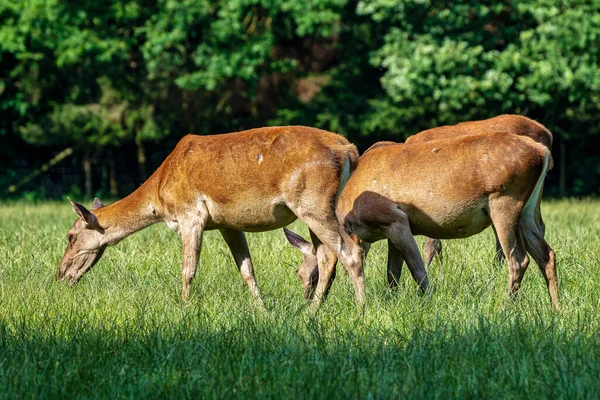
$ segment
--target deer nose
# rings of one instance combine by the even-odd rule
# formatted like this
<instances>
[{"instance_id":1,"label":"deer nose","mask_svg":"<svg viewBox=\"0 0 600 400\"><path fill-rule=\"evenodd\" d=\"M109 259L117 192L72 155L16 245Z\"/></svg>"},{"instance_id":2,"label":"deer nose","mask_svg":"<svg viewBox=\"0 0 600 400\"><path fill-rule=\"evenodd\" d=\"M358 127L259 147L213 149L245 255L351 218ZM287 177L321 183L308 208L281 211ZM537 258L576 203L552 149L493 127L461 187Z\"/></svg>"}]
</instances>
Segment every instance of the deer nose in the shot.
<instances>
[{"instance_id":1,"label":"deer nose","mask_svg":"<svg viewBox=\"0 0 600 400\"><path fill-rule=\"evenodd\" d=\"M56 282L59 282L63 280L65 275L65 272L59 267L57 270L55 278Z\"/></svg>"},{"instance_id":2,"label":"deer nose","mask_svg":"<svg viewBox=\"0 0 600 400\"><path fill-rule=\"evenodd\" d=\"M68 281L68 285L71 286L72 286L78 283L80 276L79 276L75 273L69 273L65 275Z\"/></svg>"},{"instance_id":3,"label":"deer nose","mask_svg":"<svg viewBox=\"0 0 600 400\"><path fill-rule=\"evenodd\" d=\"M59 282L65 279L66 271L70 268L71 264L72 263L68 260L63 260L59 266L56 273L56 282Z\"/></svg>"},{"instance_id":4,"label":"deer nose","mask_svg":"<svg viewBox=\"0 0 600 400\"><path fill-rule=\"evenodd\" d=\"M315 289L314 288L314 287L307 286L305 287L304 296L305 300L310 300L313 298Z\"/></svg>"}]
</instances>

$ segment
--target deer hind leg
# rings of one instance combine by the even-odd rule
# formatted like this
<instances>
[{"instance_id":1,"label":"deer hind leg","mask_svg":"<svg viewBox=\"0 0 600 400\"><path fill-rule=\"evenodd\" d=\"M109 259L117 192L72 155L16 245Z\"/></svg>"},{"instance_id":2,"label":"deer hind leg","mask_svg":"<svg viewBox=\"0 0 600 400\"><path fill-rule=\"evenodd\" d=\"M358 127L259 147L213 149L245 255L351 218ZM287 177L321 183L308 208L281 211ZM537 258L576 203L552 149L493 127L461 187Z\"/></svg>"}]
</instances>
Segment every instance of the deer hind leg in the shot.
<instances>
[{"instance_id":1,"label":"deer hind leg","mask_svg":"<svg viewBox=\"0 0 600 400\"><path fill-rule=\"evenodd\" d=\"M494 262L500 265L504 262L505 258L502 246L498 237L498 235L494 226L492 225L493 232L494 232L496 247L496 252L494 256Z\"/></svg>"},{"instance_id":2,"label":"deer hind leg","mask_svg":"<svg viewBox=\"0 0 600 400\"><path fill-rule=\"evenodd\" d=\"M312 307L316 308L321 304L333 281L332 275L335 269L335 264L338 259L342 262L354 284L355 292L355 300L358 306L362 306L365 301L364 276L363 269L363 251L359 244L355 242L342 230L332 211L331 217L326 219L321 219L315 218L312 214L304 215L298 215L299 219L306 223L313 235L324 245L317 248L317 255L319 262L319 279L313 300Z\"/></svg>"},{"instance_id":3,"label":"deer hind leg","mask_svg":"<svg viewBox=\"0 0 600 400\"><path fill-rule=\"evenodd\" d=\"M545 224L542 217L541 212L541 204L543 189L544 187L542 182L539 195L538 195L534 212L535 223L538 229L538 230L542 237L545 237Z\"/></svg>"},{"instance_id":4,"label":"deer hind leg","mask_svg":"<svg viewBox=\"0 0 600 400\"><path fill-rule=\"evenodd\" d=\"M388 250L387 271L387 275L388 287L392 289L397 287L402 270L404 259L399 249L394 246L390 239L388 239Z\"/></svg>"},{"instance_id":5,"label":"deer hind leg","mask_svg":"<svg viewBox=\"0 0 600 400\"><path fill-rule=\"evenodd\" d=\"M350 236L354 242L360 244L358 245L362 247L363 253L362 257L363 259L363 269L365 264L365 263L372 246L372 243L366 242L360 239L357 235L353 234L350 234ZM348 271L344 268L343 270L346 275L348 275Z\"/></svg>"},{"instance_id":6,"label":"deer hind leg","mask_svg":"<svg viewBox=\"0 0 600 400\"><path fill-rule=\"evenodd\" d=\"M545 280L553 309L559 310L558 284L556 270L556 258L555 253L545 240L538 220L532 220L524 216L521 221L521 231L524 238L525 244L527 251L532 257L538 266Z\"/></svg>"},{"instance_id":7,"label":"deer hind leg","mask_svg":"<svg viewBox=\"0 0 600 400\"><path fill-rule=\"evenodd\" d=\"M255 279L252 261L246 238L245 233L234 229L220 229L220 233L226 242L234 258L235 262L242 277L246 283L251 293L259 308L264 309L264 305Z\"/></svg>"},{"instance_id":8,"label":"deer hind leg","mask_svg":"<svg viewBox=\"0 0 600 400\"><path fill-rule=\"evenodd\" d=\"M406 262L413 278L423 292L427 293L429 286L428 277L419 250L418 246L410 229L408 216L394 204L394 209L390 216L394 215L387 225L381 229L391 244L398 250L401 256Z\"/></svg>"},{"instance_id":9,"label":"deer hind leg","mask_svg":"<svg viewBox=\"0 0 600 400\"><path fill-rule=\"evenodd\" d=\"M309 230L313 245L316 250L318 267L319 269L319 278L313 299L320 299L318 304L313 302L314 305L318 305L327 298L332 284L335 279L336 273L336 265L338 260L336 254L326 246L312 230Z\"/></svg>"},{"instance_id":10,"label":"deer hind leg","mask_svg":"<svg viewBox=\"0 0 600 400\"><path fill-rule=\"evenodd\" d=\"M502 198L491 199L489 207L491 219L497 233L497 236L502 246L504 254L509 266L509 296L514 299L518 292L521 282L529 263L529 259L525 250L525 245L521 236L519 222L522 209L523 207L507 196Z\"/></svg>"},{"instance_id":11,"label":"deer hind leg","mask_svg":"<svg viewBox=\"0 0 600 400\"><path fill-rule=\"evenodd\" d=\"M204 226L205 225L197 220L195 220L190 223L182 225L180 229L183 245L182 279L182 289L181 298L183 302L187 302L189 298L191 285L193 279L196 273L201 249Z\"/></svg>"},{"instance_id":12,"label":"deer hind leg","mask_svg":"<svg viewBox=\"0 0 600 400\"><path fill-rule=\"evenodd\" d=\"M442 243L440 239L427 238L423 250L424 254L424 258L426 267L428 267L433 261L434 256L438 255L437 256L440 262L444 261L443 260L442 253Z\"/></svg>"},{"instance_id":13,"label":"deer hind leg","mask_svg":"<svg viewBox=\"0 0 600 400\"><path fill-rule=\"evenodd\" d=\"M335 263L331 258L331 252L340 260L348 272L355 288L355 298L357 305L362 306L365 300L363 265L363 251L361 246L353 240L341 227L336 217L335 209L341 177L339 169L320 166L304 173L313 174L319 178L313 180L311 185L304 185L301 194L293 191L288 193L289 199L287 204L297 217L305 223L311 231L330 252L323 250L319 262L319 278L312 305L313 309L320 305L330 285ZM339 182L333 186L331 182Z\"/></svg>"}]
</instances>

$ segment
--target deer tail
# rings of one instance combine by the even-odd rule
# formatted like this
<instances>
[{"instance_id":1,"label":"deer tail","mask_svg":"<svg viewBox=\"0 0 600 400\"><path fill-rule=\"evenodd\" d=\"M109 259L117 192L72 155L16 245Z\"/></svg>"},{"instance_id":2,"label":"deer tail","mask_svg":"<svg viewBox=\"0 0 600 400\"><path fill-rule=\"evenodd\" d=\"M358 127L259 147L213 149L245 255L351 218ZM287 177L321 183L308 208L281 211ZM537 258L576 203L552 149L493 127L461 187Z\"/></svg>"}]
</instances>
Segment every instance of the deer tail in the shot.
<instances>
[{"instance_id":1,"label":"deer tail","mask_svg":"<svg viewBox=\"0 0 600 400\"><path fill-rule=\"evenodd\" d=\"M543 168L537 182L535 187L526 204L521 215L521 220L525 219L529 221L534 220L535 216L535 209L537 205L540 197L543 186L544 180L550 165L552 158L550 151L545 147L545 154Z\"/></svg>"}]
</instances>

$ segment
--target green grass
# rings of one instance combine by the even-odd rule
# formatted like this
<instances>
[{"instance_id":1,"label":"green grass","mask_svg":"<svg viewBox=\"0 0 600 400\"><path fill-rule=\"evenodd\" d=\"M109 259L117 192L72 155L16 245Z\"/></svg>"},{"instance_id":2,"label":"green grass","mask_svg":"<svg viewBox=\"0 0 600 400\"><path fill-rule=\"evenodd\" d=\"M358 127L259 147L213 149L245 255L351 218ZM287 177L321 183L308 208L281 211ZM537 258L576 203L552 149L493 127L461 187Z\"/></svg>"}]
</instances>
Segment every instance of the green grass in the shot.
<instances>
[{"instance_id":1,"label":"green grass","mask_svg":"<svg viewBox=\"0 0 600 400\"><path fill-rule=\"evenodd\" d=\"M466 240L445 241L445 262L428 268L434 292L431 298L421 296L405 267L398 291L386 290L384 241L374 245L366 265L368 307L363 313L354 306L351 282L338 266L338 276L327 302L314 317L303 306L301 282L294 272L301 255L286 243L282 231L248 235L258 281L268 312L257 311L222 239L215 231L205 235L202 256L189 305L179 303L181 245L178 237L163 224L146 229L107 250L101 261L75 287L54 283L54 275L61 258L74 215L66 202L35 205L22 203L0 204L0 397L5 398L173 398L388 398L392 397L579 398L596 398L600 392L600 201L544 202L543 212L547 226L547 240L557 253L561 312L553 313L541 275L532 261L517 302L507 301L508 267L492 264L494 243L490 230ZM292 227L306 236L304 225L297 223Z\"/></svg>"}]
</instances>

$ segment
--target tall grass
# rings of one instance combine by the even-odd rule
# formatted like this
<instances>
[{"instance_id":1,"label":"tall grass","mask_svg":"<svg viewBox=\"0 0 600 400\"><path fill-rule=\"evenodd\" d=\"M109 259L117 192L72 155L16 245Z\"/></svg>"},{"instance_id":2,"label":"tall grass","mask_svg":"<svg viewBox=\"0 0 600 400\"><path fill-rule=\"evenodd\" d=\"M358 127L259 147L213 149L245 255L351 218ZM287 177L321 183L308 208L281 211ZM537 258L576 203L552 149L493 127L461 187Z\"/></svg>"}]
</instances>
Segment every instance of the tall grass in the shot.
<instances>
[{"instance_id":1,"label":"tall grass","mask_svg":"<svg viewBox=\"0 0 600 400\"><path fill-rule=\"evenodd\" d=\"M66 203L27 204L23 203L0 204L0 397L5 398L144 398L149 397L250 398L387 398L392 397L595 398L600 392L600 236L600 201L552 201L543 205L548 241L557 253L561 311L553 313L542 277L532 261L516 303L507 300L508 268L493 264L494 242L491 231L465 240L445 241L445 263L434 263L428 270L434 291L430 298L419 295L416 285L405 270L397 291L386 290L385 275L386 250L383 242L374 245L366 265L368 307L363 312L354 307L352 284L341 268L328 300L316 316L307 313L296 268L302 256L286 243L282 231L248 235L258 281L268 312L258 312L223 240L215 231L205 235L201 260L189 304L180 304L181 247L179 238L164 225L155 225L108 249L99 263L74 287L54 282L54 274L62 256L74 215ZM298 222L293 228L306 236L306 228Z\"/></svg>"}]
</instances>

